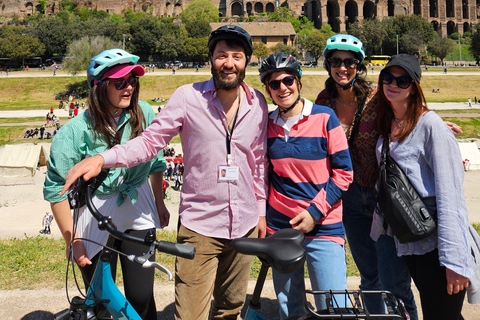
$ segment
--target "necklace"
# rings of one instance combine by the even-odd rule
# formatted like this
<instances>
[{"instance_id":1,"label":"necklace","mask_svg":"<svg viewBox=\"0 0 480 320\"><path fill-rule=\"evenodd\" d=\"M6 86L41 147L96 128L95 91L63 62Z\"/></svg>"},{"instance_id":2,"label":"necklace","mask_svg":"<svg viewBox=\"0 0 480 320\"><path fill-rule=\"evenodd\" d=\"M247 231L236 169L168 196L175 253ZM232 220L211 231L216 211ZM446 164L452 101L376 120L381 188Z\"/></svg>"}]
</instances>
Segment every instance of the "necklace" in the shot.
<instances>
[{"instance_id":1,"label":"necklace","mask_svg":"<svg viewBox=\"0 0 480 320\"><path fill-rule=\"evenodd\" d=\"M338 96L335 100L335 101L340 103L341 104L348 107L349 106L353 104L357 105L356 101L356 97L355 97L351 100L347 102L342 101Z\"/></svg>"},{"instance_id":2,"label":"necklace","mask_svg":"<svg viewBox=\"0 0 480 320\"><path fill-rule=\"evenodd\" d=\"M405 119L399 119L394 117L395 124L396 123L399 127L399 128L403 129L405 123Z\"/></svg>"}]
</instances>

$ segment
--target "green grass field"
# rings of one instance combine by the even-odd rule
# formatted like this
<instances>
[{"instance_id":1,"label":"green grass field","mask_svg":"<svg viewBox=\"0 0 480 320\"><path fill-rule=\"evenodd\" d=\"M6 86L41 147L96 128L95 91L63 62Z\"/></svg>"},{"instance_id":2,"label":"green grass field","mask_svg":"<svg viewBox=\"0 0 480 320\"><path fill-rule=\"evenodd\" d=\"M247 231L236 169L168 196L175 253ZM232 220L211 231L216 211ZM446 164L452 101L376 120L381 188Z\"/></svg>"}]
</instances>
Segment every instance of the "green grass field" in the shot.
<instances>
[{"instance_id":1,"label":"green grass field","mask_svg":"<svg viewBox=\"0 0 480 320\"><path fill-rule=\"evenodd\" d=\"M58 101L54 98L59 94L64 94L73 90L79 93L85 98L88 87L84 77L69 77L7 78L0 78L0 110L24 110L47 109L58 106ZM474 96L480 97L480 90L478 86L480 79L479 75L445 76L440 74L422 78L422 86L427 102L466 102L469 96L473 100ZM209 79L209 75L183 75L179 74L175 76L147 76L140 78L141 90L140 98L149 102L155 98L169 98L176 88L182 85ZM302 80L302 96L314 101L318 94L324 87L324 83L327 78L327 75L303 75ZM265 91L257 76L247 75L246 82L251 86L265 93ZM378 71L374 74L367 77L369 81L378 81ZM440 89L440 93L431 93L432 89ZM155 106L160 103L151 103Z\"/></svg>"}]
</instances>

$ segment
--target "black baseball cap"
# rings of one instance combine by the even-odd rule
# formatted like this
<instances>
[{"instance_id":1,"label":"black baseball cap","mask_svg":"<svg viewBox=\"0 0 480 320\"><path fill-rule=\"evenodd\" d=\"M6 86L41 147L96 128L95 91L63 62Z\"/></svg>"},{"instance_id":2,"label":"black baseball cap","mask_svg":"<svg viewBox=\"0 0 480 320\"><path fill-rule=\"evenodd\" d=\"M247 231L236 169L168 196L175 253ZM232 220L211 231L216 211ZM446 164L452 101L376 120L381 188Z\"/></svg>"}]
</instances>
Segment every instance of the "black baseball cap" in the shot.
<instances>
[{"instance_id":1,"label":"black baseball cap","mask_svg":"<svg viewBox=\"0 0 480 320\"><path fill-rule=\"evenodd\" d=\"M391 58L383 70L393 66L397 66L403 68L408 74L412 79L420 83L421 75L421 68L418 59L408 54L399 54L391 57Z\"/></svg>"}]
</instances>

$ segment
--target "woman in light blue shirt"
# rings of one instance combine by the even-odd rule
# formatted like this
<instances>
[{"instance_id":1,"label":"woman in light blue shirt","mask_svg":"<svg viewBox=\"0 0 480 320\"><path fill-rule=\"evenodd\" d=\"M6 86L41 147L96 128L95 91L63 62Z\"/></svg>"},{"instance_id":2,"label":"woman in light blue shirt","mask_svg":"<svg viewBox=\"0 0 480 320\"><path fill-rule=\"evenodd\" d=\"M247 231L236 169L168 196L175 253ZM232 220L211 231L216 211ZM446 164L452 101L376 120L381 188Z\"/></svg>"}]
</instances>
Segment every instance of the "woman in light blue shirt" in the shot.
<instances>
[{"instance_id":1,"label":"woman in light blue shirt","mask_svg":"<svg viewBox=\"0 0 480 320\"><path fill-rule=\"evenodd\" d=\"M404 257L411 275L420 293L423 316L423 320L448 320L463 319L461 311L466 290L473 272L468 235L468 215L463 189L463 167L459 147L452 132L438 115L428 109L420 84L421 70L417 59L407 54L394 55L380 75L379 84L379 103L378 126L381 136L377 144L377 157L379 161L384 138L390 138L390 156L398 163L422 198L437 223L437 230L426 238L415 242L405 243L396 242L398 255ZM383 232L383 223L381 213L376 216L372 229L372 237L376 237Z\"/></svg>"}]
</instances>

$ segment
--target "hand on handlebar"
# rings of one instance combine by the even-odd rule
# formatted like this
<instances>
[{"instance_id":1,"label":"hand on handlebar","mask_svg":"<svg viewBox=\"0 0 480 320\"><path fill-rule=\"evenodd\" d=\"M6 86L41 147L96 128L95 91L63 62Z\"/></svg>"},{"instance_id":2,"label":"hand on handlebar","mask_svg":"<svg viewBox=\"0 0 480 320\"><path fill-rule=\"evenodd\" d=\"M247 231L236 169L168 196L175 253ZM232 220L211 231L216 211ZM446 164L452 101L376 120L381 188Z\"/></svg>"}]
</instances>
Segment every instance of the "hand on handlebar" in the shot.
<instances>
[{"instance_id":1,"label":"hand on handlebar","mask_svg":"<svg viewBox=\"0 0 480 320\"><path fill-rule=\"evenodd\" d=\"M87 181L92 178L95 177L101 172L104 161L103 157L99 155L95 155L95 156L87 158L78 163L73 167L68 172L64 186L60 193L61 197L65 192L69 190L71 185L80 177L83 176L84 181Z\"/></svg>"}]
</instances>

